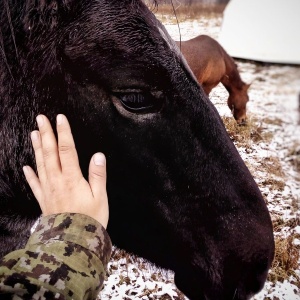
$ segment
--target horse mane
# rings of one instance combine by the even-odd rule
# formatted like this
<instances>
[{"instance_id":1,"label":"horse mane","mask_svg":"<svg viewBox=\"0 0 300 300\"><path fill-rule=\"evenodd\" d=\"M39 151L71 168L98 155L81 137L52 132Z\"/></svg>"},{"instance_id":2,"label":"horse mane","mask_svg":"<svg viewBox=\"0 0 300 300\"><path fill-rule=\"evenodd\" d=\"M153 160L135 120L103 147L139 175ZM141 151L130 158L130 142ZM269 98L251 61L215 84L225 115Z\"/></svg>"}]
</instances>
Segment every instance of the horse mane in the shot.
<instances>
[{"instance_id":1,"label":"horse mane","mask_svg":"<svg viewBox=\"0 0 300 300\"><path fill-rule=\"evenodd\" d=\"M242 80L238 71L238 67L233 58L222 48L223 52L224 51L223 55L225 64L226 66L227 73L226 78L227 76L228 81L233 82L235 83L235 87L240 90L242 89L245 84Z\"/></svg>"}]
</instances>

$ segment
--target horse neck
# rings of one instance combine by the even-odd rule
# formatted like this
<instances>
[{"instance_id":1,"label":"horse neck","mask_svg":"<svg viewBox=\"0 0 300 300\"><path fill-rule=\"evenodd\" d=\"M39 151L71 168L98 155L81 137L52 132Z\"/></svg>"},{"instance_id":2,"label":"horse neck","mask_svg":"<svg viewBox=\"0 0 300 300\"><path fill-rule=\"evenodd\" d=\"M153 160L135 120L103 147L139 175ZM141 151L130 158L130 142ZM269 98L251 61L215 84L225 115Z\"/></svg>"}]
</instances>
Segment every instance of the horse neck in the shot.
<instances>
[{"instance_id":1,"label":"horse neck","mask_svg":"<svg viewBox=\"0 0 300 300\"><path fill-rule=\"evenodd\" d=\"M222 77L221 81L224 86L229 93L233 91L234 90L241 90L244 84L241 78L237 68L233 59L224 51L224 59L226 70L226 74Z\"/></svg>"}]
</instances>

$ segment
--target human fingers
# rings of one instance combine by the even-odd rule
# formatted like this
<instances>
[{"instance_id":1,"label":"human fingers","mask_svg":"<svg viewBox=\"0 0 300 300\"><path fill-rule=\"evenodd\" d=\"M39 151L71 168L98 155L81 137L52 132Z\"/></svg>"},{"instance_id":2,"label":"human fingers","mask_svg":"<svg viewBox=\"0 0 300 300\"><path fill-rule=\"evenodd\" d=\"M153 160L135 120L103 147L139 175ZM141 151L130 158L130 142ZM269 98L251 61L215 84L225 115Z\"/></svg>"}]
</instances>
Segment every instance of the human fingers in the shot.
<instances>
[{"instance_id":1,"label":"human fingers","mask_svg":"<svg viewBox=\"0 0 300 300\"><path fill-rule=\"evenodd\" d=\"M23 170L26 180L28 183L33 193L39 204L42 211L43 211L44 206L43 199L43 193L40 181L39 180L39 179L31 167L27 166L25 166L24 165Z\"/></svg>"},{"instance_id":2,"label":"human fingers","mask_svg":"<svg viewBox=\"0 0 300 300\"><path fill-rule=\"evenodd\" d=\"M57 142L51 125L47 117L43 115L38 115L36 119L37 121L40 134L41 137L42 149L46 174L48 177L51 173L51 176L55 177L56 176L61 172L61 168L59 158L57 147Z\"/></svg>"},{"instance_id":3,"label":"human fingers","mask_svg":"<svg viewBox=\"0 0 300 300\"><path fill-rule=\"evenodd\" d=\"M30 137L31 135L31 140L34 151L36 163L37 170L40 182L44 182L48 179L47 178L44 161L44 157L43 152L41 139L39 131L35 130L37 131L32 131Z\"/></svg>"},{"instance_id":4,"label":"human fingers","mask_svg":"<svg viewBox=\"0 0 300 300\"><path fill-rule=\"evenodd\" d=\"M108 202L106 188L106 181L107 177L106 172L106 161L105 157L103 153L97 153L93 155L93 156L90 162L89 169L89 184L91 188L94 197L94 201L99 204L98 209L95 213L95 217L106 229L109 215Z\"/></svg>"},{"instance_id":5,"label":"human fingers","mask_svg":"<svg viewBox=\"0 0 300 300\"><path fill-rule=\"evenodd\" d=\"M103 153L98 153L94 154L90 162L89 169L89 183L91 187L93 194L95 198L99 198L102 194L103 190L106 190L106 159Z\"/></svg>"},{"instance_id":6,"label":"human fingers","mask_svg":"<svg viewBox=\"0 0 300 300\"><path fill-rule=\"evenodd\" d=\"M78 157L74 141L69 123L67 119L63 114L57 115L57 121L58 143L58 151L60 159L61 167L63 174L70 174L73 176L82 176L81 170L79 164Z\"/></svg>"}]
</instances>

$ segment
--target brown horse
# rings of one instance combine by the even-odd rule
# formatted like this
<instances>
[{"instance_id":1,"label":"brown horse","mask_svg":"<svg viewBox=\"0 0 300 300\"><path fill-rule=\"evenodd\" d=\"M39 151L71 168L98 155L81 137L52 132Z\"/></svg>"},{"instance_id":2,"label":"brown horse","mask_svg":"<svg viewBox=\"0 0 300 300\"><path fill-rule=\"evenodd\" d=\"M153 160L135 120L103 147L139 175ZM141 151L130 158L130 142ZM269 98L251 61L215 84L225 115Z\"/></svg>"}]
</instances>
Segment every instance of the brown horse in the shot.
<instances>
[{"instance_id":1,"label":"brown horse","mask_svg":"<svg viewBox=\"0 0 300 300\"><path fill-rule=\"evenodd\" d=\"M247 92L250 85L243 82L238 71L237 66L234 61L217 41L206 35L200 35L187 41L176 42L195 76L207 95L211 92L211 90L221 82L229 93L228 105L233 114L234 117L239 124L245 123L246 119L246 105L249 99Z\"/></svg>"}]
</instances>

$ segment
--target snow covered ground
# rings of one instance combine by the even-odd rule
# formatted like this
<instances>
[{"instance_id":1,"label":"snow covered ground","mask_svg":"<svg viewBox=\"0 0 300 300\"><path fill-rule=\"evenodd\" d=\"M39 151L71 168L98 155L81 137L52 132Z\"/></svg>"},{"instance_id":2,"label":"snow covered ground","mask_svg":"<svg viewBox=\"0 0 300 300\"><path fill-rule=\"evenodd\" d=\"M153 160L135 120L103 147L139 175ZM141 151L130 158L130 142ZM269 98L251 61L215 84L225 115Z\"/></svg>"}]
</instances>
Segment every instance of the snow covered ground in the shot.
<instances>
[{"instance_id":1,"label":"snow covered ground","mask_svg":"<svg viewBox=\"0 0 300 300\"><path fill-rule=\"evenodd\" d=\"M262 64L237 60L242 79L246 82L253 82L249 91L250 100L248 104L248 117L251 122L252 129L250 129L249 138L246 142L240 139L238 129L234 132L229 131L242 157L251 171L261 190L267 203L273 219L276 238L280 241L289 240L294 252L289 252L288 257L299 254L300 244L300 130L299 114L300 67L279 65ZM173 273L169 271L160 269L143 260L116 248L108 269L109 276L102 291L99 296L102 300L107 299L186 299L178 290L173 283ZM291 271L288 279L274 282L268 281L262 292L254 297L255 300L300 300L300 260ZM203 18L199 20L185 21L180 24L182 41L202 34L207 34L217 39L220 29L222 18L218 17ZM226 105L227 91L220 85L211 92L211 100L216 106L221 116L226 120L232 120L231 113ZM179 40L178 28L174 20L164 21L167 30L174 39Z\"/></svg>"}]
</instances>

